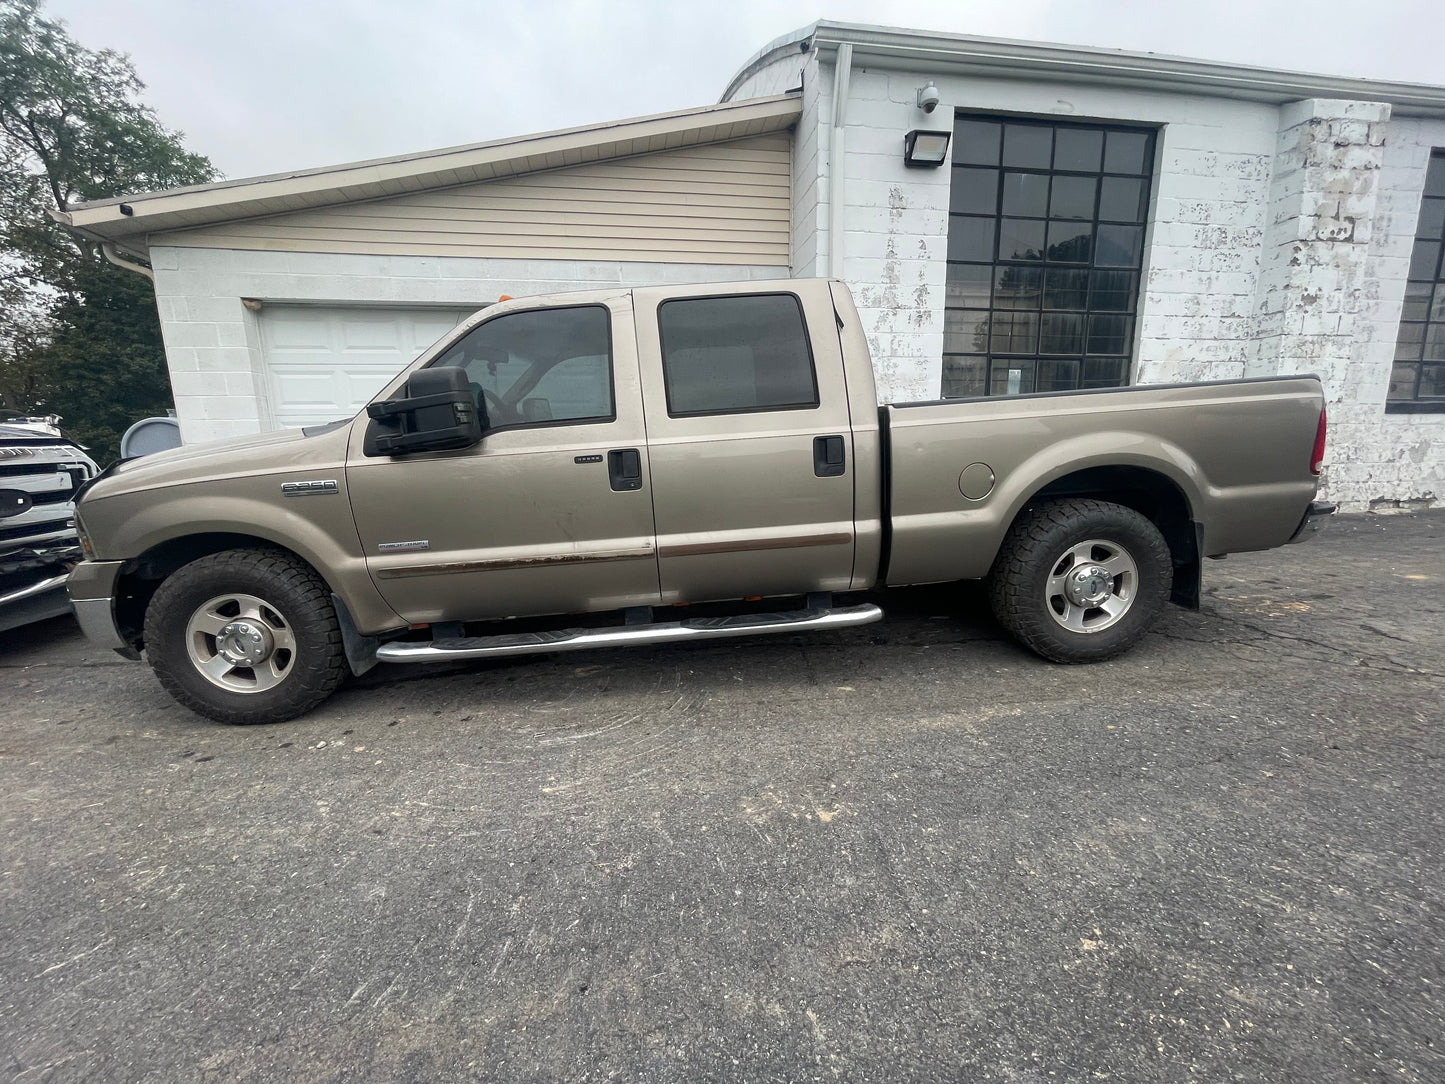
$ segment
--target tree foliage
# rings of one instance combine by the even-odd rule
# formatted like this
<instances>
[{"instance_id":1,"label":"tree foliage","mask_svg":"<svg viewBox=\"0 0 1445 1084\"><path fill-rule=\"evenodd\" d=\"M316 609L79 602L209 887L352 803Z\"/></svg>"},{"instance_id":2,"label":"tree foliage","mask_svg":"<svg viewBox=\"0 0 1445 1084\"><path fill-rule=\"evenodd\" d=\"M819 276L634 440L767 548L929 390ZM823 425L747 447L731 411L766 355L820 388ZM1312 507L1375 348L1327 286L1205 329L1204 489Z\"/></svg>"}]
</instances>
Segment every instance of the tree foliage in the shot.
<instances>
[{"instance_id":1,"label":"tree foliage","mask_svg":"<svg viewBox=\"0 0 1445 1084\"><path fill-rule=\"evenodd\" d=\"M139 97L144 87L127 56L108 49L90 50L73 40L63 22L44 17L41 0L0 0L0 411L62 413L68 428L103 460L116 455L120 434L130 423L149 414L164 413L171 399L153 292L143 277L108 264L98 246L73 234L47 214L82 202L215 180L216 172L207 158L185 150L180 134L166 129Z\"/></svg>"}]
</instances>

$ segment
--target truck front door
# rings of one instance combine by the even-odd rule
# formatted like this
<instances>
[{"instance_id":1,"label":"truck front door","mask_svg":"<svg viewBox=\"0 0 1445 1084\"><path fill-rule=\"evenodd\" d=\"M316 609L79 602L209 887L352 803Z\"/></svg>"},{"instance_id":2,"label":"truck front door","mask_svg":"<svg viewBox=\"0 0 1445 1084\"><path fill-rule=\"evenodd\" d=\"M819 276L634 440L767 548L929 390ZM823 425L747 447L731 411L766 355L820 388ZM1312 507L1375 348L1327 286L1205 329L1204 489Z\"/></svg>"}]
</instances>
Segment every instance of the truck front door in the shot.
<instances>
[{"instance_id":1,"label":"truck front door","mask_svg":"<svg viewBox=\"0 0 1445 1084\"><path fill-rule=\"evenodd\" d=\"M659 595L648 459L629 298L623 292L602 303L503 311L471 329L432 363L462 365L488 418L481 443L465 450L373 457L364 455L365 419L355 424L348 462L348 481L357 527L374 583L389 605L408 620L416 623L547 614L653 604Z\"/></svg>"},{"instance_id":2,"label":"truck front door","mask_svg":"<svg viewBox=\"0 0 1445 1084\"><path fill-rule=\"evenodd\" d=\"M836 320L826 282L759 286L757 292L717 294L717 286L634 290L638 349L646 408L661 587L666 602L686 602L848 589L854 557L853 443Z\"/></svg>"}]
</instances>

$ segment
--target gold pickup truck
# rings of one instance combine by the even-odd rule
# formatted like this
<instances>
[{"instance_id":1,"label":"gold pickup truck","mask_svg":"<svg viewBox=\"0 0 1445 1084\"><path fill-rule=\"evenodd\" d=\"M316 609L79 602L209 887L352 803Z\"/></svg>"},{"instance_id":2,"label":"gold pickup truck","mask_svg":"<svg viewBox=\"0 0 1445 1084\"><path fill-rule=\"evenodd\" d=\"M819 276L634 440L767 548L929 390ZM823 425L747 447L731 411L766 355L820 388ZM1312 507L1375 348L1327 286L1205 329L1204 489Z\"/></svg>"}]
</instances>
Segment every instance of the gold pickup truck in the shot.
<instances>
[{"instance_id":1,"label":"gold pickup truck","mask_svg":"<svg viewBox=\"0 0 1445 1084\"><path fill-rule=\"evenodd\" d=\"M192 710L229 724L283 721L319 705L346 677L379 663L450 660L836 628L879 620L876 604L834 597L885 586L986 578L996 616L1015 638L1052 661L1088 663L1120 654L1144 634L1165 600L1198 605L1202 558L1281 545L1305 535L1331 507L1315 501L1326 424L1320 381L1310 376L878 406L866 337L846 286L829 280L787 280L629 289L507 300L483 309L419 358L352 421L164 452L116 465L85 487L75 519L86 557L68 580L74 607L89 638L136 660L143 649L165 689Z\"/></svg>"}]
</instances>

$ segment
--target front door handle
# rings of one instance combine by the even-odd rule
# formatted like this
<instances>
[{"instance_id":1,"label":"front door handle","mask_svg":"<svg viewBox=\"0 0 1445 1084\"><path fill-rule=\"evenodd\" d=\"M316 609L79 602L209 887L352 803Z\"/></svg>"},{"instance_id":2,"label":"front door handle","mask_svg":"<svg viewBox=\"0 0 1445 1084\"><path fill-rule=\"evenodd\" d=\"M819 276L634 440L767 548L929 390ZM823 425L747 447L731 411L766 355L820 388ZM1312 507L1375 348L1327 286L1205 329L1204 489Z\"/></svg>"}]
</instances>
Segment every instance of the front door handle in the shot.
<instances>
[{"instance_id":1,"label":"front door handle","mask_svg":"<svg viewBox=\"0 0 1445 1084\"><path fill-rule=\"evenodd\" d=\"M842 476L846 470L846 462L844 438L840 435L816 436L813 443L814 472L817 477L833 477Z\"/></svg>"},{"instance_id":2,"label":"front door handle","mask_svg":"<svg viewBox=\"0 0 1445 1084\"><path fill-rule=\"evenodd\" d=\"M642 485L640 453L637 449L619 449L609 451L607 456L610 485L613 491L634 491L640 489Z\"/></svg>"}]
</instances>

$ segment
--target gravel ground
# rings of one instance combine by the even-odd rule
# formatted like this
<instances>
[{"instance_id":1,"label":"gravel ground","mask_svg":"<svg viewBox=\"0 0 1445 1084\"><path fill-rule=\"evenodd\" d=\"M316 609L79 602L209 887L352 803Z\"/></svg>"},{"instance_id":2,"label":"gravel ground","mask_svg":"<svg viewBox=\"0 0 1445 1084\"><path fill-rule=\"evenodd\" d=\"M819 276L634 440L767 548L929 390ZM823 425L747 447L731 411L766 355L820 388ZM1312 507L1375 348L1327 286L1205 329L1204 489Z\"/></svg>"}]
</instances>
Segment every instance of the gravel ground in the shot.
<instances>
[{"instance_id":1,"label":"gravel ground","mask_svg":"<svg viewBox=\"0 0 1445 1084\"><path fill-rule=\"evenodd\" d=\"M1045 664L1004 640L975 588L884 593L885 623L840 633L418 669L379 668L302 721L238 730L205 722L168 700L146 668L89 648L66 618L0 636L0 1078L21 1081L506 1080L1439 1081L1445 1078L1442 713L1445 685L1445 514L1341 518L1310 544L1208 564L1203 611L1168 610L1158 631L1125 659L1081 669Z\"/></svg>"}]
</instances>

